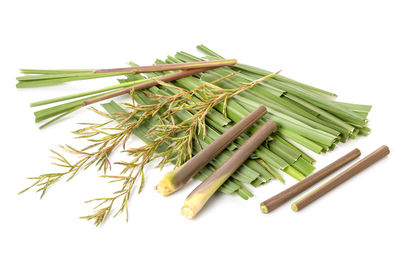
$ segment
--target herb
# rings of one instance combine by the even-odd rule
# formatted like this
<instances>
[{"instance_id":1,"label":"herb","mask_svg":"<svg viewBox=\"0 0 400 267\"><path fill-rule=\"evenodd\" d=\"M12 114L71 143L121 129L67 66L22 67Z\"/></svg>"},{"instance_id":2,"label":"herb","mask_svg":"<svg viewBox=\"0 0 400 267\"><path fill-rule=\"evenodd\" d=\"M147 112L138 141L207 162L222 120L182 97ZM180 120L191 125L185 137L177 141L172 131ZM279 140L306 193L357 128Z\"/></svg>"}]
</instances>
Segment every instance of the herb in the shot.
<instances>
[{"instance_id":1,"label":"herb","mask_svg":"<svg viewBox=\"0 0 400 267\"><path fill-rule=\"evenodd\" d=\"M220 167L268 120L274 121L278 126L278 130L269 136L265 143L258 147L249 159L228 178L218 190L227 194L237 194L245 200L253 196L246 184L257 187L275 178L283 182L281 171L300 181L313 172L315 160L300 147L305 147L317 153L324 153L334 149L339 142L345 142L360 135L367 135L370 130L366 125L370 106L334 101L335 94L315 87L304 84L266 70L239 63L233 66L226 66L212 69L177 71L162 71L142 74L124 73L127 79L120 79L118 84L100 89L43 101L37 101L31 105L36 106L61 102L63 103L35 112L37 121L49 120L50 123L86 105L125 93L131 93L131 103L117 103L113 101L102 105L106 112L93 108L89 108L104 117L105 121L101 123L86 123L83 128L74 132L78 138L85 138L89 144L81 149L63 146L63 150L77 157L73 162L62 153L54 151L58 165L62 167L62 171L34 177L33 187L44 194L57 180L72 178L80 171L94 165L104 172L103 176L111 181L121 183L121 189L110 196L91 200L100 204L92 215L84 217L99 224L109 217L117 202L121 204L116 214L128 209L129 198L133 188L137 185L142 189L144 180L144 166L155 159L160 160L159 168L170 162L178 168L205 148L260 105L267 107L269 113L262 117L258 123L242 134L230 145L196 174L194 178L204 180ZM104 77L100 75L118 76L122 73L94 73L95 70L22 70L28 74L34 74L20 80L19 87L53 84L68 81ZM224 60L221 56L204 46L199 46L205 57L199 58L184 52L178 52L174 57L170 56L164 61L156 60L157 69L160 64L180 64L188 62L208 62L205 60ZM109 175L110 155L120 148L132 157L126 162L116 162L125 168L120 175ZM138 148L126 148L125 144L132 134L137 136L147 144ZM146 90L138 91L144 84L150 86ZM180 75L184 72L192 75L184 77ZM175 77L176 80L165 80L166 77ZM28 78L41 75L42 79ZM131 67L138 66L131 62Z\"/></svg>"},{"instance_id":2,"label":"herb","mask_svg":"<svg viewBox=\"0 0 400 267\"><path fill-rule=\"evenodd\" d=\"M268 121L235 152L233 156L226 161L223 165L214 172L205 180L192 191L186 199L181 213L186 217L190 219L194 218L206 203L208 200L217 190L243 163L266 139L276 128L276 124L272 121Z\"/></svg>"},{"instance_id":3,"label":"herb","mask_svg":"<svg viewBox=\"0 0 400 267\"><path fill-rule=\"evenodd\" d=\"M342 172L330 180L318 187L295 202L291 206L293 211L299 211L338 186L351 178L357 174L375 163L386 156L391 152L388 147L384 145L379 148L375 151L365 157Z\"/></svg>"},{"instance_id":4,"label":"herb","mask_svg":"<svg viewBox=\"0 0 400 267\"><path fill-rule=\"evenodd\" d=\"M156 187L159 193L166 196L176 191L180 188L194 175L206 165L223 150L229 145L242 133L249 127L264 115L267 111L264 106L260 106L240 121L197 154L180 167L166 174Z\"/></svg>"},{"instance_id":5,"label":"herb","mask_svg":"<svg viewBox=\"0 0 400 267\"><path fill-rule=\"evenodd\" d=\"M268 213L280 206L287 201L317 183L330 174L339 169L348 163L356 158L361 154L359 149L355 149L323 168L317 172L314 173L305 179L299 182L287 189L267 200L266 200L260 204L260 208L263 213Z\"/></svg>"}]
</instances>

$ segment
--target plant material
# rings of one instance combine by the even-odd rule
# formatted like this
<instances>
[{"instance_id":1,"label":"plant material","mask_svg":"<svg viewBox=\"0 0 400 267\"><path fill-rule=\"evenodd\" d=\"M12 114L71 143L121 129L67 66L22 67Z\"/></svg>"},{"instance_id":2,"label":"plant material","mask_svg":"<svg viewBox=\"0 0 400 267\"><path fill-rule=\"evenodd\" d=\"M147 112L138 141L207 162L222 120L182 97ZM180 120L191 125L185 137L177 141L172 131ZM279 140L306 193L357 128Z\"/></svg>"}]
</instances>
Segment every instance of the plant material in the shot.
<instances>
[{"instance_id":1,"label":"plant material","mask_svg":"<svg viewBox=\"0 0 400 267\"><path fill-rule=\"evenodd\" d=\"M236 64L236 60L232 59L228 60L222 59L224 60L213 60L206 62L192 62L181 64L170 64L166 66L145 66L118 69L121 70L116 72L117 69L77 69L45 70L25 69L21 69L21 73L26 74L32 74L17 77L18 82L16 86L18 88L24 88L45 86L61 84L61 83L79 80L84 80L116 76L127 75L132 73L149 72L153 72L163 70L183 70L201 68L214 68L223 66Z\"/></svg>"},{"instance_id":2,"label":"plant material","mask_svg":"<svg viewBox=\"0 0 400 267\"><path fill-rule=\"evenodd\" d=\"M157 76L155 77L149 78L145 78L138 80L122 83L110 86L105 87L100 89L88 91L80 93L72 94L64 96L49 99L33 102L29 105L32 107L40 106L45 105L51 104L64 101L83 97L88 96L92 96L107 92L114 91L118 90L122 88L128 88L138 84L153 80L157 80L163 77L164 76Z\"/></svg>"},{"instance_id":3,"label":"plant material","mask_svg":"<svg viewBox=\"0 0 400 267\"><path fill-rule=\"evenodd\" d=\"M92 108L92 110L110 120L100 124L88 123L86 127L74 132L78 137L87 139L91 144L80 150L69 146L62 147L66 152L77 155L81 158L75 163L71 163L58 152L52 151L57 156L55 164L66 169L62 172L45 174L32 178L35 182L21 193L33 187L38 187L38 191L42 191L42 196L53 183L65 177L69 180L76 175L79 170L85 169L94 164L105 173L110 167L109 157L119 144L125 148L125 144L131 133L142 136L147 144L138 148L124 149L133 159L127 162L118 162L125 167L120 175L104 175L115 182L123 182L122 188L114 193L113 197L105 197L93 199L87 202L99 202L93 214L81 217L90 220L94 220L97 226L108 217L116 200L122 199L122 205L116 214L127 211L130 194L137 179L141 179L140 192L144 182L144 167L154 159L161 158L160 167L171 161L179 166L191 157L194 150L193 135L202 133L206 138L204 129L206 116L210 113L210 109L254 85L276 74L272 74L251 83L243 84L241 88L233 89L224 89L207 82L195 90L187 90L159 81L161 85L176 88L180 93L167 97L153 93L148 93L150 99L163 100L158 102L154 101L149 102L145 105L135 105L126 103L124 106L132 110L124 113L117 109L114 117ZM188 110L195 111L195 115L181 122L175 119L171 125L163 123L177 114ZM134 95L140 103L145 96L136 90ZM118 120L118 125L113 128L106 128L111 121ZM191 101L195 97L202 97L202 102L197 105ZM239 184L240 194L249 195ZM144 132L139 128L143 126L147 129ZM103 137L93 138L102 134ZM199 144L204 142L198 139ZM201 150L196 147L197 153Z\"/></svg>"},{"instance_id":4,"label":"plant material","mask_svg":"<svg viewBox=\"0 0 400 267\"><path fill-rule=\"evenodd\" d=\"M228 160L210 176L192 191L186 199L181 213L188 218L191 219L199 212L209 199L218 189L235 171L266 139L276 128L276 124L272 121L267 121L259 130L238 149L232 157Z\"/></svg>"},{"instance_id":5,"label":"plant material","mask_svg":"<svg viewBox=\"0 0 400 267\"><path fill-rule=\"evenodd\" d=\"M195 174L221 152L241 134L264 115L267 111L264 106L260 106L240 121L227 131L221 135L213 142L180 167L166 174L156 187L157 191L161 194L166 196L178 190Z\"/></svg>"},{"instance_id":6,"label":"plant material","mask_svg":"<svg viewBox=\"0 0 400 267\"><path fill-rule=\"evenodd\" d=\"M320 186L292 204L292 211L298 211L302 209L319 198L327 193L336 187L348 180L357 174L370 166L389 154L390 152L389 148L384 145L379 148L339 174L330 180Z\"/></svg>"},{"instance_id":7,"label":"plant material","mask_svg":"<svg viewBox=\"0 0 400 267\"><path fill-rule=\"evenodd\" d=\"M333 101L334 94L249 65L238 64L220 67L168 82L163 82L163 78L195 70L186 70L182 72L168 71L140 74L124 73L125 79L119 79L119 84L77 94L35 102L32 106L44 105L62 102L54 106L35 112L36 121L48 120L47 125L93 101L97 101L120 94L123 89L130 93L131 99L130 103L118 103L112 102L102 105L107 113L91 108L95 112L106 118L104 123L88 123L74 133L89 143L81 149L64 146L66 151L78 157L74 162L59 152L57 164L63 168L60 172L44 174L34 178L34 187L43 193L59 179L72 177L89 166L96 165L106 173L101 176L122 184L121 189L110 196L94 199L100 206L96 207L94 213L84 217L98 224L102 222L111 214L117 203L121 203L121 209L116 209L116 214L128 209L129 196L132 188L140 183L140 191L143 186L145 164L156 159L160 159L159 168L170 162L179 167L201 151L226 132L257 107L264 105L269 111L259 121L240 136L196 174L194 178L204 180L220 167L268 120L273 120L279 127L231 176L218 190L227 194L236 194L244 199L248 199L254 195L246 188L246 184L256 187L266 183L274 178L284 182L281 171L298 180L302 180L314 170L313 164L315 160L298 147L303 146L317 153L324 153L333 149L340 142L345 142L360 135L366 135L371 131L366 125L370 106ZM20 79L18 87L31 87L55 84L70 81L122 75L122 73L94 73L95 70L22 70L26 74L33 74ZM157 60L155 64L205 63L209 60L224 60L220 55L203 46L198 47L205 55L202 59L183 52L178 52L174 57L168 56L165 61ZM108 175L111 164L108 157L120 147L131 157L124 162L115 162L123 166L123 171L118 175ZM138 148L125 148L125 142L133 135L137 136L146 143ZM151 81L155 83L146 90L138 91L138 87ZM130 62L131 67L138 66Z\"/></svg>"},{"instance_id":8,"label":"plant material","mask_svg":"<svg viewBox=\"0 0 400 267\"><path fill-rule=\"evenodd\" d=\"M107 69L103 69L95 70L94 73L114 73L112 72L123 73L127 72L134 73L143 73L163 71L179 70L183 70L203 68L229 66L234 65L238 62L234 59L228 59L226 60L213 60L201 62L193 62L179 63L165 64L146 66L140 66L121 68Z\"/></svg>"},{"instance_id":9,"label":"plant material","mask_svg":"<svg viewBox=\"0 0 400 267\"><path fill-rule=\"evenodd\" d=\"M359 149L355 149L350 152L318 171L287 189L263 202L260 205L261 210L264 214L270 212L280 206L286 202L290 199L304 191L323 179L324 178L345 165L356 158L361 154Z\"/></svg>"},{"instance_id":10,"label":"plant material","mask_svg":"<svg viewBox=\"0 0 400 267\"><path fill-rule=\"evenodd\" d=\"M46 109L35 112L36 122L51 118L54 118L43 125L39 128L42 128L71 113L79 109L92 104L98 102L118 96L123 95L129 93L134 90L142 90L156 85L160 82L169 82L178 79L196 74L205 71L210 70L210 68L199 69L187 70L180 72L161 77L159 80L152 80L142 83L138 85L115 91L111 92L107 92L102 94L89 97L78 100Z\"/></svg>"}]
</instances>

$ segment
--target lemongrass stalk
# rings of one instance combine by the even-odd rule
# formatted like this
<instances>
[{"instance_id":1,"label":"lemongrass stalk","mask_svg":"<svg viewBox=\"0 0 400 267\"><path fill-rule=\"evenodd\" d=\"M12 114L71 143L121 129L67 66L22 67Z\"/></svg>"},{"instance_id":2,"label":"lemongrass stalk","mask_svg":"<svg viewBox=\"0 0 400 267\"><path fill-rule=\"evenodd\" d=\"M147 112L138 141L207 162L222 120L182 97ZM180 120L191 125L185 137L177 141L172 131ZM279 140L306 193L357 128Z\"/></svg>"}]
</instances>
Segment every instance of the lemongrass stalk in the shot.
<instances>
[{"instance_id":1,"label":"lemongrass stalk","mask_svg":"<svg viewBox=\"0 0 400 267\"><path fill-rule=\"evenodd\" d=\"M337 170L356 158L360 155L360 151L358 149L354 149L354 150L335 161L325 167L302 181L274 196L266 200L260 204L261 211L264 213L268 213L277 208L295 196L309 188L333 172Z\"/></svg>"},{"instance_id":2,"label":"lemongrass stalk","mask_svg":"<svg viewBox=\"0 0 400 267\"><path fill-rule=\"evenodd\" d=\"M272 152L266 147L264 147L260 146L255 152L256 156L260 158L264 162L266 162L271 165L278 169L282 170L286 168L289 164L279 156ZM230 127L229 125L222 127L216 124L211 120L208 120L207 123L219 130L222 133L226 131ZM262 164L265 169L272 174L277 179L281 181L283 181L282 177L275 171L274 171L272 167L269 168ZM236 141L239 145L243 145L249 138L246 134L242 134L241 137L236 140Z\"/></svg>"},{"instance_id":3,"label":"lemongrass stalk","mask_svg":"<svg viewBox=\"0 0 400 267\"><path fill-rule=\"evenodd\" d=\"M219 137L183 165L173 171L166 174L156 187L157 191L162 195L166 196L178 190L195 174L211 160L215 157L243 132L265 114L267 110L264 106L260 106L251 113L236 124L226 132Z\"/></svg>"},{"instance_id":4,"label":"lemongrass stalk","mask_svg":"<svg viewBox=\"0 0 400 267\"><path fill-rule=\"evenodd\" d=\"M23 74L56 74L75 73L91 73L96 69L53 69L49 70L45 69L20 69L20 72Z\"/></svg>"},{"instance_id":5,"label":"lemongrass stalk","mask_svg":"<svg viewBox=\"0 0 400 267\"><path fill-rule=\"evenodd\" d=\"M16 88L21 88L45 86L58 84L71 81L91 79L124 75L134 72L138 73L141 72L152 72L162 70L169 70L167 69L177 70L181 69L185 70L203 68L214 68L222 66L232 65L236 64L236 60L219 60L204 62L196 62L180 64L173 64L158 66L145 66L108 70L93 70L91 73L86 70L79 70L76 72L73 70L56 70L52 72L50 71L36 70L24 70L24 74L29 71L39 73L45 73L47 74L27 75L17 77L18 83Z\"/></svg>"},{"instance_id":6,"label":"lemongrass stalk","mask_svg":"<svg viewBox=\"0 0 400 267\"><path fill-rule=\"evenodd\" d=\"M120 73L122 72L139 73L157 72L161 71L184 70L203 68L216 67L229 66L234 65L238 62L234 59L223 59L221 60L215 60L200 62L172 63L174 64L163 64L148 66L135 66L122 68L106 69L99 69L94 71L94 73L113 73L115 72Z\"/></svg>"},{"instance_id":7,"label":"lemongrass stalk","mask_svg":"<svg viewBox=\"0 0 400 267\"><path fill-rule=\"evenodd\" d=\"M26 88L46 86L61 84L61 83L80 80L84 80L102 78L108 77L119 76L126 74L127 73L107 73L103 74L85 73L68 73L64 74L51 74L29 75L25 76L17 77L18 82L16 86L18 88Z\"/></svg>"},{"instance_id":8,"label":"lemongrass stalk","mask_svg":"<svg viewBox=\"0 0 400 267\"><path fill-rule=\"evenodd\" d=\"M388 147L384 145L379 148L370 154L360 160L333 178L318 187L298 200L294 202L291 206L292 210L297 212L316 200L359 173L383 158L388 155L390 151Z\"/></svg>"},{"instance_id":9,"label":"lemongrass stalk","mask_svg":"<svg viewBox=\"0 0 400 267\"><path fill-rule=\"evenodd\" d=\"M182 211L183 215L190 219L194 218L206 203L208 200L229 177L257 148L275 129L276 125L272 121L268 121L242 146L235 152L235 154L194 190L186 199Z\"/></svg>"},{"instance_id":10,"label":"lemongrass stalk","mask_svg":"<svg viewBox=\"0 0 400 267\"><path fill-rule=\"evenodd\" d=\"M129 93L133 90L140 90L149 88L158 84L158 80L152 80L147 82L142 83L136 86L129 87L125 89L115 91L110 93L108 92L98 95L94 97L90 97L68 103L35 112L36 122L41 121L63 113L69 114L71 112L88 105L118 96L123 95ZM187 70L172 74L161 77L159 80L164 82L168 82L185 77L198 73L209 70L210 69L196 69L192 70ZM45 124L46 126L49 124Z\"/></svg>"},{"instance_id":11,"label":"lemongrass stalk","mask_svg":"<svg viewBox=\"0 0 400 267\"><path fill-rule=\"evenodd\" d=\"M130 82L122 83L110 86L105 87L100 89L74 94L58 97L39 101L33 102L29 106L33 107L50 104L63 101L69 100L86 96L93 95L109 91L113 91L120 88L129 87L142 83L152 80L161 78L163 76L159 76L154 78L149 78L138 80L137 80Z\"/></svg>"}]
</instances>

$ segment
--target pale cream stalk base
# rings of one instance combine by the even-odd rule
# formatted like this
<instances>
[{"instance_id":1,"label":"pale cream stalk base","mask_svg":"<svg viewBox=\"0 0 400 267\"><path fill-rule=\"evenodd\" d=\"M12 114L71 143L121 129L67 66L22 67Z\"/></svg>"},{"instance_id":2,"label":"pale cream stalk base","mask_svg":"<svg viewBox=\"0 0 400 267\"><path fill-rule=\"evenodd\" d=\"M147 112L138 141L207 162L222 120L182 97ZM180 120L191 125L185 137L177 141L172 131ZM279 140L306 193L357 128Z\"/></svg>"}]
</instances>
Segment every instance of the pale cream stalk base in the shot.
<instances>
[{"instance_id":1,"label":"pale cream stalk base","mask_svg":"<svg viewBox=\"0 0 400 267\"><path fill-rule=\"evenodd\" d=\"M193 219L206 203L210 197L214 194L223 183L229 178L231 174L226 174L216 179L208 184L206 188L197 188L200 189L196 192L194 192L187 197L181 211L182 215L190 219ZM202 185L200 183L199 187Z\"/></svg>"},{"instance_id":2,"label":"pale cream stalk base","mask_svg":"<svg viewBox=\"0 0 400 267\"><path fill-rule=\"evenodd\" d=\"M181 186L178 186L173 183L174 178L175 174L179 171L180 168L178 168L166 174L158 184L155 188L161 195L166 196L167 196L178 190Z\"/></svg>"}]
</instances>

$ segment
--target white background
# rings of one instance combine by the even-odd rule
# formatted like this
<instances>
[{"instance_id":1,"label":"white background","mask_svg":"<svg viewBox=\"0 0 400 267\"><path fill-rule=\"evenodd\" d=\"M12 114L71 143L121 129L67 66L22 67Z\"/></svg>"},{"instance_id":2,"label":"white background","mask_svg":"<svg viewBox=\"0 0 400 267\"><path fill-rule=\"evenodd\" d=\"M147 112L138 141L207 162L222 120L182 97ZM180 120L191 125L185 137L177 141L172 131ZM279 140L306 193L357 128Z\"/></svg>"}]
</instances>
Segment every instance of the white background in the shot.
<instances>
[{"instance_id":1,"label":"white background","mask_svg":"<svg viewBox=\"0 0 400 267\"><path fill-rule=\"evenodd\" d=\"M1 175L0 266L9 266L179 266L321 266L399 266L400 226L399 216L400 184L398 168L399 128L399 35L400 17L396 1L183 1L3 1L0 8L1 50ZM393 151L388 157L300 212L293 213L288 204L268 215L260 214L258 203L295 183L289 176L285 186L276 181L252 190L256 196L247 202L235 196L219 195L213 198L195 220L189 221L179 214L185 198L197 182L192 182L183 190L168 198L161 197L152 189L162 176L159 170L148 170L145 191L131 200L129 223L125 223L123 216L108 220L105 225L97 228L78 217L90 213L92 206L83 203L88 199L110 195L119 186L107 184L93 168L67 183L63 181L55 185L41 201L34 191L18 196L17 192L30 184L24 178L51 170L48 149L61 144L75 144L70 131L77 128L76 123L101 119L86 109L44 130L37 130L29 103L33 101L113 84L114 79L70 83L59 87L15 89L18 68L94 68L123 66L131 59L143 65L181 50L196 53L196 44L204 44L227 57L274 71L282 69L284 75L337 93L340 100L373 105L370 119L371 135L338 146L336 150L325 155L315 155L318 169L357 146L365 155L386 143Z\"/></svg>"}]
</instances>

